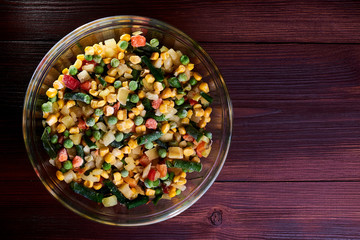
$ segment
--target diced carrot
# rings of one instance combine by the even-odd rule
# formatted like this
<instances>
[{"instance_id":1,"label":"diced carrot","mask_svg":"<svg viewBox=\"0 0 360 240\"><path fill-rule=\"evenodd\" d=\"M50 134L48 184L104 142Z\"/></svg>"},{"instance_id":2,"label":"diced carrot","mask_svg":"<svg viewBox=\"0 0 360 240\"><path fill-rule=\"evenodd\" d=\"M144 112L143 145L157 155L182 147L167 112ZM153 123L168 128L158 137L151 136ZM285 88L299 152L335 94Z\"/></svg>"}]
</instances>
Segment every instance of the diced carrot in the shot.
<instances>
[{"instance_id":1,"label":"diced carrot","mask_svg":"<svg viewBox=\"0 0 360 240\"><path fill-rule=\"evenodd\" d=\"M80 129L84 130L88 128L85 121L83 119L79 118L78 121L78 125L79 129Z\"/></svg>"},{"instance_id":2,"label":"diced carrot","mask_svg":"<svg viewBox=\"0 0 360 240\"><path fill-rule=\"evenodd\" d=\"M191 99L189 99L189 102L191 106L192 106L198 103L198 101Z\"/></svg>"},{"instance_id":3,"label":"diced carrot","mask_svg":"<svg viewBox=\"0 0 360 240\"><path fill-rule=\"evenodd\" d=\"M91 82L90 81L86 81L82 83L81 82L80 87L81 89L88 92L90 90L91 86Z\"/></svg>"},{"instance_id":4,"label":"diced carrot","mask_svg":"<svg viewBox=\"0 0 360 240\"><path fill-rule=\"evenodd\" d=\"M156 100L153 100L152 102L152 106L154 109L158 109L160 106L162 102L162 99L160 98Z\"/></svg>"},{"instance_id":5,"label":"diced carrot","mask_svg":"<svg viewBox=\"0 0 360 240\"><path fill-rule=\"evenodd\" d=\"M166 176L167 172L167 168L166 164L158 164L157 163L156 168L159 172L160 174L160 178L162 178Z\"/></svg>"},{"instance_id":6,"label":"diced carrot","mask_svg":"<svg viewBox=\"0 0 360 240\"><path fill-rule=\"evenodd\" d=\"M114 114L112 115L116 116L118 111L120 107L120 102L117 102L117 103L113 105L114 110Z\"/></svg>"},{"instance_id":7,"label":"diced carrot","mask_svg":"<svg viewBox=\"0 0 360 240\"><path fill-rule=\"evenodd\" d=\"M131 45L134 47L142 47L146 45L146 38L144 36L138 35L136 36L132 36L131 39Z\"/></svg>"},{"instance_id":8,"label":"diced carrot","mask_svg":"<svg viewBox=\"0 0 360 240\"><path fill-rule=\"evenodd\" d=\"M59 162L63 162L67 160L68 159L68 155L66 150L67 149L63 148L59 151L58 156L58 158Z\"/></svg>"},{"instance_id":9,"label":"diced carrot","mask_svg":"<svg viewBox=\"0 0 360 240\"><path fill-rule=\"evenodd\" d=\"M143 154L139 160L140 164L145 167L151 162L147 156L146 154Z\"/></svg>"},{"instance_id":10,"label":"diced carrot","mask_svg":"<svg viewBox=\"0 0 360 240\"><path fill-rule=\"evenodd\" d=\"M205 149L205 147L206 143L203 141L201 141L198 145L196 149L196 154L197 152L198 157L202 157L202 153Z\"/></svg>"},{"instance_id":11,"label":"diced carrot","mask_svg":"<svg viewBox=\"0 0 360 240\"><path fill-rule=\"evenodd\" d=\"M185 134L184 136L183 134L183 139L187 141L192 142L195 140L191 135Z\"/></svg>"},{"instance_id":12,"label":"diced carrot","mask_svg":"<svg viewBox=\"0 0 360 240\"><path fill-rule=\"evenodd\" d=\"M72 161L73 167L76 168L80 167L83 163L85 161L79 156L75 156L73 160Z\"/></svg>"},{"instance_id":13,"label":"diced carrot","mask_svg":"<svg viewBox=\"0 0 360 240\"><path fill-rule=\"evenodd\" d=\"M129 184L130 187L136 187L137 186L137 182L134 178L128 177L124 177L126 178L123 178L125 182Z\"/></svg>"}]
</instances>

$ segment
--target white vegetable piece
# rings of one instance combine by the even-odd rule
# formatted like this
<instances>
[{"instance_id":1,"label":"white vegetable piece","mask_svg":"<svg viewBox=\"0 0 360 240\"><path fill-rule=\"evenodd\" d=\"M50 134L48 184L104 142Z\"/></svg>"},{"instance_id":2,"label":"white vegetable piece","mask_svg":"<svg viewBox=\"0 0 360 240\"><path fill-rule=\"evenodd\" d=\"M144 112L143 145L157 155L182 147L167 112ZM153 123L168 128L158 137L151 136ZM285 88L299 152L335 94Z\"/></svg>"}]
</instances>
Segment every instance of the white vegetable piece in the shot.
<instances>
[{"instance_id":1,"label":"white vegetable piece","mask_svg":"<svg viewBox=\"0 0 360 240\"><path fill-rule=\"evenodd\" d=\"M130 157L126 157L125 160L125 161L127 164L124 168L128 171L132 171L136 166L134 162L134 159Z\"/></svg>"},{"instance_id":2,"label":"white vegetable piece","mask_svg":"<svg viewBox=\"0 0 360 240\"><path fill-rule=\"evenodd\" d=\"M102 199L102 204L103 202L104 207L111 207L117 205L118 202L116 197L117 196L113 195L109 197L107 197Z\"/></svg>"},{"instance_id":3,"label":"white vegetable piece","mask_svg":"<svg viewBox=\"0 0 360 240\"><path fill-rule=\"evenodd\" d=\"M61 121L66 127L66 128L70 129L69 128L75 125L75 123L72 117L68 115L64 117L61 119Z\"/></svg>"},{"instance_id":4,"label":"white vegetable piece","mask_svg":"<svg viewBox=\"0 0 360 240\"><path fill-rule=\"evenodd\" d=\"M85 70L81 71L81 72L77 74L77 76L80 82L82 83L90 79L91 79L91 77L86 70Z\"/></svg>"},{"instance_id":5,"label":"white vegetable piece","mask_svg":"<svg viewBox=\"0 0 360 240\"><path fill-rule=\"evenodd\" d=\"M169 158L178 159L183 159L183 149L179 147L169 147L168 150L168 156Z\"/></svg>"},{"instance_id":6,"label":"white vegetable piece","mask_svg":"<svg viewBox=\"0 0 360 240\"><path fill-rule=\"evenodd\" d=\"M106 147L107 146L112 143L115 139L115 135L110 131L109 131L105 133L103 137L103 143Z\"/></svg>"},{"instance_id":7,"label":"white vegetable piece","mask_svg":"<svg viewBox=\"0 0 360 240\"><path fill-rule=\"evenodd\" d=\"M115 39L112 38L112 39L105 40L104 42L106 47L113 48L111 49L116 49L117 47Z\"/></svg>"},{"instance_id":8,"label":"white vegetable piece","mask_svg":"<svg viewBox=\"0 0 360 240\"><path fill-rule=\"evenodd\" d=\"M122 105L126 105L126 100L127 102L128 95L130 91L130 90L124 87L123 87L118 90L117 99L120 103Z\"/></svg>"},{"instance_id":9,"label":"white vegetable piece","mask_svg":"<svg viewBox=\"0 0 360 240\"><path fill-rule=\"evenodd\" d=\"M145 179L148 175L149 171L150 171L151 167L152 164L150 163L144 168L143 172L142 177L143 178Z\"/></svg>"},{"instance_id":10,"label":"white vegetable piece","mask_svg":"<svg viewBox=\"0 0 360 240\"><path fill-rule=\"evenodd\" d=\"M71 170L67 171L69 172L64 173L64 180L67 184L68 183L72 182L75 177L76 179L76 174Z\"/></svg>"},{"instance_id":11,"label":"white vegetable piece","mask_svg":"<svg viewBox=\"0 0 360 240\"><path fill-rule=\"evenodd\" d=\"M132 199L131 198L133 194L132 190L130 189L129 184L125 183L124 183L122 184L121 184L119 188L118 187L119 191L128 199Z\"/></svg>"},{"instance_id":12,"label":"white vegetable piece","mask_svg":"<svg viewBox=\"0 0 360 240\"><path fill-rule=\"evenodd\" d=\"M84 65L83 64L82 69L87 71L88 72L94 72L95 65L93 64L86 64L88 65Z\"/></svg>"},{"instance_id":13,"label":"white vegetable piece","mask_svg":"<svg viewBox=\"0 0 360 240\"><path fill-rule=\"evenodd\" d=\"M159 158L158 152L156 148L153 148L149 150L145 152L145 153L151 162L153 159Z\"/></svg>"},{"instance_id":14,"label":"white vegetable piece","mask_svg":"<svg viewBox=\"0 0 360 240\"><path fill-rule=\"evenodd\" d=\"M73 141L74 145L79 145L81 141L82 135L84 134L80 133L79 134L75 134L69 135L69 138Z\"/></svg>"}]
</instances>

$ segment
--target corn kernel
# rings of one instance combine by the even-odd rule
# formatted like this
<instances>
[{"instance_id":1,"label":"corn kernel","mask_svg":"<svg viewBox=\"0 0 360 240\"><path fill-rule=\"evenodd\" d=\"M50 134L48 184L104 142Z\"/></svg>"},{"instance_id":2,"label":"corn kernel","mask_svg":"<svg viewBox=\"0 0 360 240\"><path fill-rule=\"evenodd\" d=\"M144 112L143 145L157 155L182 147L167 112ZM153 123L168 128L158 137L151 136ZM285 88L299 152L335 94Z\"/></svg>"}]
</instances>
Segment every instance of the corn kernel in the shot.
<instances>
[{"instance_id":1,"label":"corn kernel","mask_svg":"<svg viewBox=\"0 0 360 240\"><path fill-rule=\"evenodd\" d=\"M123 81L122 83L122 87L124 87L128 88L128 81Z\"/></svg>"},{"instance_id":2,"label":"corn kernel","mask_svg":"<svg viewBox=\"0 0 360 240\"><path fill-rule=\"evenodd\" d=\"M124 121L120 121L122 122L118 122L116 125L117 129L122 132L122 131L126 130L124 124L125 126Z\"/></svg>"},{"instance_id":3,"label":"corn kernel","mask_svg":"<svg viewBox=\"0 0 360 240\"><path fill-rule=\"evenodd\" d=\"M72 134L78 134L80 131L78 127L72 127L69 129L69 133Z\"/></svg>"},{"instance_id":4,"label":"corn kernel","mask_svg":"<svg viewBox=\"0 0 360 240\"><path fill-rule=\"evenodd\" d=\"M204 114L204 110L201 108L196 108L195 110L194 108L194 113L196 117L202 117Z\"/></svg>"},{"instance_id":5,"label":"corn kernel","mask_svg":"<svg viewBox=\"0 0 360 240\"><path fill-rule=\"evenodd\" d=\"M187 134L186 133L186 132L185 128L181 126L182 127L178 127L180 128L178 129L180 134L183 135Z\"/></svg>"},{"instance_id":6,"label":"corn kernel","mask_svg":"<svg viewBox=\"0 0 360 240\"><path fill-rule=\"evenodd\" d=\"M198 127L201 128L205 128L205 127L207 123L206 124L205 119L201 119L198 124Z\"/></svg>"},{"instance_id":7,"label":"corn kernel","mask_svg":"<svg viewBox=\"0 0 360 240\"><path fill-rule=\"evenodd\" d=\"M140 115L140 111L137 107L133 107L135 108L132 108L132 113L136 116Z\"/></svg>"},{"instance_id":8,"label":"corn kernel","mask_svg":"<svg viewBox=\"0 0 360 240\"><path fill-rule=\"evenodd\" d=\"M116 91L114 86L109 86L105 89L108 89L110 93L115 93Z\"/></svg>"},{"instance_id":9,"label":"corn kernel","mask_svg":"<svg viewBox=\"0 0 360 240\"><path fill-rule=\"evenodd\" d=\"M153 85L155 92L155 93L159 94L164 88L162 84L159 82L155 82Z\"/></svg>"},{"instance_id":10,"label":"corn kernel","mask_svg":"<svg viewBox=\"0 0 360 240\"><path fill-rule=\"evenodd\" d=\"M155 79L153 75L152 74L147 74L145 77L145 81L146 79L147 83L152 84L150 83L154 83Z\"/></svg>"},{"instance_id":11,"label":"corn kernel","mask_svg":"<svg viewBox=\"0 0 360 240\"><path fill-rule=\"evenodd\" d=\"M172 93L171 89L169 88L165 88L161 93L161 98L164 99L171 97Z\"/></svg>"},{"instance_id":12,"label":"corn kernel","mask_svg":"<svg viewBox=\"0 0 360 240\"><path fill-rule=\"evenodd\" d=\"M129 34L123 34L120 38L121 41L130 41L131 37Z\"/></svg>"},{"instance_id":13,"label":"corn kernel","mask_svg":"<svg viewBox=\"0 0 360 240\"><path fill-rule=\"evenodd\" d=\"M137 126L135 129L135 130L137 134L141 134L146 131L146 126L144 125L139 125L141 126Z\"/></svg>"},{"instance_id":14,"label":"corn kernel","mask_svg":"<svg viewBox=\"0 0 360 240\"><path fill-rule=\"evenodd\" d=\"M161 126L161 131L164 135L165 134L170 130L170 124L168 123L164 124Z\"/></svg>"},{"instance_id":15,"label":"corn kernel","mask_svg":"<svg viewBox=\"0 0 360 240\"><path fill-rule=\"evenodd\" d=\"M188 109L187 116L189 119L191 118L193 114L193 110L190 109L189 111Z\"/></svg>"},{"instance_id":16,"label":"corn kernel","mask_svg":"<svg viewBox=\"0 0 360 240\"><path fill-rule=\"evenodd\" d=\"M93 90L97 90L97 85L96 81L91 81L91 89Z\"/></svg>"},{"instance_id":17,"label":"corn kernel","mask_svg":"<svg viewBox=\"0 0 360 240\"><path fill-rule=\"evenodd\" d=\"M106 105L105 107L104 105L103 111L105 116L110 116L114 114L114 108L108 105Z\"/></svg>"},{"instance_id":18,"label":"corn kernel","mask_svg":"<svg viewBox=\"0 0 360 240\"><path fill-rule=\"evenodd\" d=\"M96 190L100 190L101 189L103 185L100 183L95 183L93 186L94 189Z\"/></svg>"},{"instance_id":19,"label":"corn kernel","mask_svg":"<svg viewBox=\"0 0 360 240\"><path fill-rule=\"evenodd\" d=\"M186 118L181 119L181 123L187 125L188 125L190 121L189 118L186 117Z\"/></svg>"},{"instance_id":20,"label":"corn kernel","mask_svg":"<svg viewBox=\"0 0 360 240\"><path fill-rule=\"evenodd\" d=\"M204 112L204 117L210 117L211 111L212 113L212 108L211 107L207 107Z\"/></svg>"},{"instance_id":21,"label":"corn kernel","mask_svg":"<svg viewBox=\"0 0 360 240\"><path fill-rule=\"evenodd\" d=\"M173 182L176 183L180 180L180 175L178 175L173 178Z\"/></svg>"},{"instance_id":22,"label":"corn kernel","mask_svg":"<svg viewBox=\"0 0 360 240\"><path fill-rule=\"evenodd\" d=\"M118 55L118 59L121 60L123 59L125 55L124 52L120 52Z\"/></svg>"},{"instance_id":23,"label":"corn kernel","mask_svg":"<svg viewBox=\"0 0 360 240\"><path fill-rule=\"evenodd\" d=\"M207 123L209 123L211 121L211 117L204 117L204 121Z\"/></svg>"},{"instance_id":24,"label":"corn kernel","mask_svg":"<svg viewBox=\"0 0 360 240\"><path fill-rule=\"evenodd\" d=\"M47 119L46 121L49 126L51 126L57 122L58 120L57 116L54 114L50 114L47 118Z\"/></svg>"},{"instance_id":25,"label":"corn kernel","mask_svg":"<svg viewBox=\"0 0 360 240\"><path fill-rule=\"evenodd\" d=\"M202 108L202 105L200 104L197 104L193 105L193 107L194 111L195 109Z\"/></svg>"},{"instance_id":26,"label":"corn kernel","mask_svg":"<svg viewBox=\"0 0 360 240\"><path fill-rule=\"evenodd\" d=\"M100 90L99 96L103 98L104 99L106 99L104 98L110 94L110 93L109 89L105 89L101 91Z\"/></svg>"},{"instance_id":27,"label":"corn kernel","mask_svg":"<svg viewBox=\"0 0 360 240\"><path fill-rule=\"evenodd\" d=\"M208 83L204 82L203 82L199 85L199 89L204 92L207 93L209 92L209 88Z\"/></svg>"},{"instance_id":28,"label":"corn kernel","mask_svg":"<svg viewBox=\"0 0 360 240\"><path fill-rule=\"evenodd\" d=\"M98 101L96 100L91 100L90 106L92 107L90 108L96 109L98 104Z\"/></svg>"},{"instance_id":29,"label":"corn kernel","mask_svg":"<svg viewBox=\"0 0 360 240\"><path fill-rule=\"evenodd\" d=\"M200 163L200 158L198 157L193 157L191 161L194 162Z\"/></svg>"},{"instance_id":30,"label":"corn kernel","mask_svg":"<svg viewBox=\"0 0 360 240\"><path fill-rule=\"evenodd\" d=\"M94 54L101 55L102 51L102 47L98 44L94 44L93 46L94 50Z\"/></svg>"},{"instance_id":31,"label":"corn kernel","mask_svg":"<svg viewBox=\"0 0 360 240\"><path fill-rule=\"evenodd\" d=\"M124 121L126 129L132 128L134 124L133 120L129 119L127 119Z\"/></svg>"},{"instance_id":32,"label":"corn kernel","mask_svg":"<svg viewBox=\"0 0 360 240\"><path fill-rule=\"evenodd\" d=\"M68 108L72 108L71 107L75 106L75 104L76 104L74 100L68 100L66 104L67 109Z\"/></svg>"},{"instance_id":33,"label":"corn kernel","mask_svg":"<svg viewBox=\"0 0 360 240\"><path fill-rule=\"evenodd\" d=\"M110 68L107 72L108 75L112 77L115 77L118 72L118 69L116 68Z\"/></svg>"},{"instance_id":34,"label":"corn kernel","mask_svg":"<svg viewBox=\"0 0 360 240\"><path fill-rule=\"evenodd\" d=\"M59 90L64 88L64 84L59 80L55 80L57 81L54 81L53 86L55 89Z\"/></svg>"},{"instance_id":35,"label":"corn kernel","mask_svg":"<svg viewBox=\"0 0 360 240\"><path fill-rule=\"evenodd\" d=\"M177 183L177 185L185 185L187 181L185 178L180 178L180 179Z\"/></svg>"},{"instance_id":36,"label":"corn kernel","mask_svg":"<svg viewBox=\"0 0 360 240\"><path fill-rule=\"evenodd\" d=\"M84 50L86 55L94 55L95 53L95 48L90 46L86 46Z\"/></svg>"},{"instance_id":37,"label":"corn kernel","mask_svg":"<svg viewBox=\"0 0 360 240\"><path fill-rule=\"evenodd\" d=\"M107 102L110 103L115 103L117 100L116 96L117 98L116 94L109 94L107 97Z\"/></svg>"},{"instance_id":38,"label":"corn kernel","mask_svg":"<svg viewBox=\"0 0 360 240\"><path fill-rule=\"evenodd\" d=\"M129 145L130 149L133 149L137 147L138 146L137 142L138 141L134 139L130 139L128 142L128 147Z\"/></svg>"},{"instance_id":39,"label":"corn kernel","mask_svg":"<svg viewBox=\"0 0 360 240\"><path fill-rule=\"evenodd\" d=\"M43 118L47 118L50 114L49 112L43 112Z\"/></svg>"},{"instance_id":40,"label":"corn kernel","mask_svg":"<svg viewBox=\"0 0 360 240\"><path fill-rule=\"evenodd\" d=\"M164 103L162 103L159 108L159 111L163 114L167 113L168 111L168 106Z\"/></svg>"},{"instance_id":41,"label":"corn kernel","mask_svg":"<svg viewBox=\"0 0 360 240\"><path fill-rule=\"evenodd\" d=\"M105 106L106 102L105 100L100 100L99 102L98 100L97 107L99 108Z\"/></svg>"},{"instance_id":42,"label":"corn kernel","mask_svg":"<svg viewBox=\"0 0 360 240\"><path fill-rule=\"evenodd\" d=\"M64 100L63 99L59 99L57 102L59 110L60 108L61 110L64 106Z\"/></svg>"},{"instance_id":43,"label":"corn kernel","mask_svg":"<svg viewBox=\"0 0 360 240\"><path fill-rule=\"evenodd\" d=\"M142 99L146 96L145 91L141 90L138 92L139 99Z\"/></svg>"},{"instance_id":44,"label":"corn kernel","mask_svg":"<svg viewBox=\"0 0 360 240\"><path fill-rule=\"evenodd\" d=\"M64 180L64 176L62 172L60 171L56 171L56 175L59 181L63 181Z\"/></svg>"},{"instance_id":45,"label":"corn kernel","mask_svg":"<svg viewBox=\"0 0 360 240\"><path fill-rule=\"evenodd\" d=\"M54 88L49 88L46 92L47 97L52 98L56 96L57 94L57 90Z\"/></svg>"},{"instance_id":46,"label":"corn kernel","mask_svg":"<svg viewBox=\"0 0 360 240\"><path fill-rule=\"evenodd\" d=\"M139 64L141 62L141 58L139 56L135 55L134 56L130 56L130 58L129 59L131 63L135 64Z\"/></svg>"},{"instance_id":47,"label":"corn kernel","mask_svg":"<svg viewBox=\"0 0 360 240\"><path fill-rule=\"evenodd\" d=\"M115 80L115 78L110 76L106 76L104 80L109 83L113 83Z\"/></svg>"},{"instance_id":48,"label":"corn kernel","mask_svg":"<svg viewBox=\"0 0 360 240\"><path fill-rule=\"evenodd\" d=\"M155 195L155 191L156 190L152 189L147 188L145 194L147 196L154 196Z\"/></svg>"},{"instance_id":49,"label":"corn kernel","mask_svg":"<svg viewBox=\"0 0 360 240\"><path fill-rule=\"evenodd\" d=\"M167 52L162 52L160 56L162 59L163 60L165 60L170 57L170 54Z\"/></svg>"},{"instance_id":50,"label":"corn kernel","mask_svg":"<svg viewBox=\"0 0 360 240\"><path fill-rule=\"evenodd\" d=\"M107 153L104 157L105 162L112 164L116 161L115 156L111 153Z\"/></svg>"},{"instance_id":51,"label":"corn kernel","mask_svg":"<svg viewBox=\"0 0 360 240\"><path fill-rule=\"evenodd\" d=\"M57 97L58 95L58 99L63 99L64 91L63 90L59 90L58 93Z\"/></svg>"},{"instance_id":52,"label":"corn kernel","mask_svg":"<svg viewBox=\"0 0 360 240\"><path fill-rule=\"evenodd\" d=\"M186 173L185 172L181 172L180 177L182 178L186 178Z\"/></svg>"},{"instance_id":53,"label":"corn kernel","mask_svg":"<svg viewBox=\"0 0 360 240\"><path fill-rule=\"evenodd\" d=\"M189 147L187 147L183 150L183 154L186 156L190 156L194 154L194 152L193 148Z\"/></svg>"},{"instance_id":54,"label":"corn kernel","mask_svg":"<svg viewBox=\"0 0 360 240\"><path fill-rule=\"evenodd\" d=\"M84 184L84 186L88 188L92 188L94 184L94 182L87 180L85 180L83 184Z\"/></svg>"},{"instance_id":55,"label":"corn kernel","mask_svg":"<svg viewBox=\"0 0 360 240\"><path fill-rule=\"evenodd\" d=\"M159 53L157 52L153 52L150 58L150 60L157 60L159 57Z\"/></svg>"},{"instance_id":56,"label":"corn kernel","mask_svg":"<svg viewBox=\"0 0 360 240\"><path fill-rule=\"evenodd\" d=\"M65 131L66 130L66 126L62 123L61 123L57 125L56 130L58 133L61 133Z\"/></svg>"},{"instance_id":57,"label":"corn kernel","mask_svg":"<svg viewBox=\"0 0 360 240\"><path fill-rule=\"evenodd\" d=\"M137 104L136 108L141 111L144 110L144 105L139 101Z\"/></svg>"},{"instance_id":58,"label":"corn kernel","mask_svg":"<svg viewBox=\"0 0 360 240\"><path fill-rule=\"evenodd\" d=\"M80 69L82 65L82 61L79 59L77 59L74 64L74 67L78 69Z\"/></svg>"},{"instance_id":59,"label":"corn kernel","mask_svg":"<svg viewBox=\"0 0 360 240\"><path fill-rule=\"evenodd\" d=\"M109 178L109 174L105 171L104 171L99 175L105 179L108 179Z\"/></svg>"},{"instance_id":60,"label":"corn kernel","mask_svg":"<svg viewBox=\"0 0 360 240\"><path fill-rule=\"evenodd\" d=\"M188 63L187 66L186 66L189 71L193 70L194 68L194 64L192 63Z\"/></svg>"},{"instance_id":61,"label":"corn kernel","mask_svg":"<svg viewBox=\"0 0 360 240\"><path fill-rule=\"evenodd\" d=\"M90 89L89 92L91 95L96 97L96 95L97 97L99 93L100 92L92 89Z\"/></svg>"},{"instance_id":62,"label":"corn kernel","mask_svg":"<svg viewBox=\"0 0 360 240\"><path fill-rule=\"evenodd\" d=\"M199 73L195 72L194 71L193 76L197 81L199 81L203 78L202 77Z\"/></svg>"},{"instance_id":63,"label":"corn kernel","mask_svg":"<svg viewBox=\"0 0 360 240\"><path fill-rule=\"evenodd\" d=\"M78 54L77 57L77 59L81 60L81 61L85 60L85 55L83 54Z\"/></svg>"},{"instance_id":64,"label":"corn kernel","mask_svg":"<svg viewBox=\"0 0 360 240\"><path fill-rule=\"evenodd\" d=\"M129 146L126 146L121 149L124 154L129 154L131 150Z\"/></svg>"},{"instance_id":65,"label":"corn kernel","mask_svg":"<svg viewBox=\"0 0 360 240\"><path fill-rule=\"evenodd\" d=\"M68 68L64 68L62 72L62 74L66 74L64 75L68 74Z\"/></svg>"},{"instance_id":66,"label":"corn kernel","mask_svg":"<svg viewBox=\"0 0 360 240\"><path fill-rule=\"evenodd\" d=\"M127 117L127 110L125 109L121 110L118 110L117 115L118 120L125 120Z\"/></svg>"},{"instance_id":67,"label":"corn kernel","mask_svg":"<svg viewBox=\"0 0 360 240\"><path fill-rule=\"evenodd\" d=\"M111 58L105 58L104 60L103 58L103 62L106 64L110 64L111 60Z\"/></svg>"},{"instance_id":68,"label":"corn kernel","mask_svg":"<svg viewBox=\"0 0 360 240\"><path fill-rule=\"evenodd\" d=\"M94 117L95 122L99 122L98 121L100 117L101 116L92 115L93 119Z\"/></svg>"},{"instance_id":69,"label":"corn kernel","mask_svg":"<svg viewBox=\"0 0 360 240\"><path fill-rule=\"evenodd\" d=\"M108 153L109 153L109 148L105 146L103 148L102 146L99 150L99 154L102 158L103 157Z\"/></svg>"},{"instance_id":70,"label":"corn kernel","mask_svg":"<svg viewBox=\"0 0 360 240\"><path fill-rule=\"evenodd\" d=\"M184 65L179 65L179 66L175 71L174 75L176 76L181 73L184 73L186 69Z\"/></svg>"}]
</instances>

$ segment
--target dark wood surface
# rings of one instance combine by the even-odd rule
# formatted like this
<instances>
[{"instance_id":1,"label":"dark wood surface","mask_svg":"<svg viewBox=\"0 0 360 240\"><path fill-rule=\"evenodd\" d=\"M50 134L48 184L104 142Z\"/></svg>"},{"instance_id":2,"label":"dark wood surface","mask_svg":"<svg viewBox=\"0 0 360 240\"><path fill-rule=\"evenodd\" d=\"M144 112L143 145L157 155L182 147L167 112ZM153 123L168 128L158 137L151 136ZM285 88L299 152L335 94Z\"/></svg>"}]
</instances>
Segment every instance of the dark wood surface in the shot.
<instances>
[{"instance_id":1,"label":"dark wood surface","mask_svg":"<svg viewBox=\"0 0 360 240\"><path fill-rule=\"evenodd\" d=\"M360 239L360 72L360 1L172 1L49 1L0 1L0 25L2 32L0 39L1 106L2 113L0 121L2 129L0 144L2 166L0 172L0 208L2 232L14 239L187 239ZM222 72L230 93L234 109L234 123L232 143L227 161L217 180L207 193L193 206L178 216L167 221L150 226L125 228L102 225L82 218L66 209L49 194L39 181L30 164L24 146L22 135L22 105L28 82L38 63L51 46L76 27L101 17L128 14L153 17L178 27L199 42L215 61Z\"/></svg>"}]
</instances>

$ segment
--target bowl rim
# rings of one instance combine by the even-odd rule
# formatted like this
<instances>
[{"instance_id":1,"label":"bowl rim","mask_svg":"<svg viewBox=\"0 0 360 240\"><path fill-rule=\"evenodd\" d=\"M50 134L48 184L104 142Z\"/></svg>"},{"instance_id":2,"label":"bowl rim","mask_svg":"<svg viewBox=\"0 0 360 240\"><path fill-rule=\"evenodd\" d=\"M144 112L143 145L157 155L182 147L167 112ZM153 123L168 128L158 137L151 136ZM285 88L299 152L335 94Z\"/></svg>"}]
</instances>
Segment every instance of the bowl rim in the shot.
<instances>
[{"instance_id":1,"label":"bowl rim","mask_svg":"<svg viewBox=\"0 0 360 240\"><path fill-rule=\"evenodd\" d=\"M29 82L23 104L23 117L22 124L23 136L28 156L35 172L42 183L51 195L59 201L64 206L73 212L83 217L103 224L121 226L140 226L158 223L176 216L183 212L197 202L208 190L212 186L222 169L227 157L231 142L233 123L233 108L229 93L224 80L220 71L212 59L198 43L185 33L173 26L164 22L153 18L134 15L117 15L97 19L82 25L73 30L58 41L44 56L36 68ZM169 29L178 35L185 36L206 59L213 69L219 80L224 92L228 110L229 135L225 139L226 145L224 148L224 153L219 165L212 175L210 180L206 186L195 195L189 204L183 204L178 208L171 212L146 222L132 223L121 223L108 221L89 216L70 205L58 196L50 187L43 176L39 173L34 159L31 153L31 149L27 141L28 137L32 133L28 133L29 127L28 128L27 118L29 114L28 104L30 104L32 90L36 85L37 81L36 77L42 67L48 65L45 63L57 49L65 43L63 42L81 38L81 34L90 30L102 23L114 22L115 21L123 20L148 21L151 25L155 24ZM209 173L202 182L209 177ZM130 26L134 22L129 22ZM48 66L49 70L52 66Z\"/></svg>"}]
</instances>

